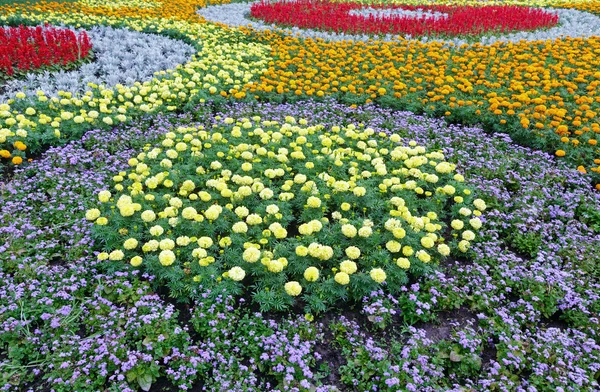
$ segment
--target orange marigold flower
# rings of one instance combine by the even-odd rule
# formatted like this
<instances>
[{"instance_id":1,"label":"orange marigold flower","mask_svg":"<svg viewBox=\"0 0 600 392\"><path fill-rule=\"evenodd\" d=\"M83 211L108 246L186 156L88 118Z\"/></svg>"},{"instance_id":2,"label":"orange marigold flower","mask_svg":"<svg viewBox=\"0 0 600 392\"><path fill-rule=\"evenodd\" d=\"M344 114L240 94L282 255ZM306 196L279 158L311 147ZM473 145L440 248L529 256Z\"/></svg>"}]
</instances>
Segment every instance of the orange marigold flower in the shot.
<instances>
[{"instance_id":1,"label":"orange marigold flower","mask_svg":"<svg viewBox=\"0 0 600 392\"><path fill-rule=\"evenodd\" d=\"M557 150L555 153L556 156L560 157L564 157L566 154L564 150Z\"/></svg>"},{"instance_id":2,"label":"orange marigold flower","mask_svg":"<svg viewBox=\"0 0 600 392\"><path fill-rule=\"evenodd\" d=\"M20 156L16 156L12 158L12 163L16 165L22 164L23 160Z\"/></svg>"},{"instance_id":3,"label":"orange marigold flower","mask_svg":"<svg viewBox=\"0 0 600 392\"><path fill-rule=\"evenodd\" d=\"M7 150L3 150L5 149L1 150L0 151L0 157L7 159L11 157L11 153Z\"/></svg>"}]
</instances>

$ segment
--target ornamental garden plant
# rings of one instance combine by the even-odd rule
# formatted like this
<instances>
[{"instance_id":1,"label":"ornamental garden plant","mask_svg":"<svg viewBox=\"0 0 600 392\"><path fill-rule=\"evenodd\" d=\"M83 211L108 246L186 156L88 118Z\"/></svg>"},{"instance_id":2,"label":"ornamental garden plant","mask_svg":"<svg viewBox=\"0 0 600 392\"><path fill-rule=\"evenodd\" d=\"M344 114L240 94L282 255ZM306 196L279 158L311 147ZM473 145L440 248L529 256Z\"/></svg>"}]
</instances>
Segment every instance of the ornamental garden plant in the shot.
<instances>
[{"instance_id":1,"label":"ornamental garden plant","mask_svg":"<svg viewBox=\"0 0 600 392\"><path fill-rule=\"evenodd\" d=\"M77 34L67 29L59 29L46 26L30 27L20 26L18 27L0 29L0 81L4 82L8 79L25 75L27 72L48 69L62 69L76 66L87 60L91 53L92 46L85 32Z\"/></svg>"},{"instance_id":2,"label":"ornamental garden plant","mask_svg":"<svg viewBox=\"0 0 600 392\"><path fill-rule=\"evenodd\" d=\"M118 267L125 262L145 269L175 293L193 293L198 283L211 287L218 283L235 294L248 286L262 310L283 310L301 296L308 312L323 312L340 300L359 300L385 282L387 290L397 294L410 278L421 276L446 256L467 252L483 222L478 218L487 206L482 199L473 199L470 190L461 183L465 180L439 151L428 151L413 140L402 146L400 137L351 124L345 127L306 126L306 119L298 125L292 116L284 124L255 117L243 119L224 118L223 123L208 130L182 127L166 134L159 147L149 148L128 162L132 169L114 177L116 194L107 189L97 193L102 206L87 211L86 218L96 224L96 238L107 245L97 258L114 262Z\"/></svg>"},{"instance_id":3,"label":"ornamental garden plant","mask_svg":"<svg viewBox=\"0 0 600 392\"><path fill-rule=\"evenodd\" d=\"M2 391L513 391L594 391L599 389L600 233L599 153L597 146L600 19L594 2L508 0L491 2L349 1L209 2L203 1L75 0L71 1L1 2L0 15L9 52L37 62L88 47L87 55L19 71L0 79L0 386Z\"/></svg>"}]
</instances>

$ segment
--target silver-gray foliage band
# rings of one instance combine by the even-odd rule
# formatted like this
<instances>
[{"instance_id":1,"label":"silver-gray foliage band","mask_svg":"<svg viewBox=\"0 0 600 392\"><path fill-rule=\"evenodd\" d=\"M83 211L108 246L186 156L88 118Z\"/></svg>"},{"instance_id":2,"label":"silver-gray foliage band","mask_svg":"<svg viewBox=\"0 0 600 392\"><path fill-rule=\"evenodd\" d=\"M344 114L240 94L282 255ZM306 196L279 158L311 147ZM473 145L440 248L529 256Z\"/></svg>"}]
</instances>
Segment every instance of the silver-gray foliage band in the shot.
<instances>
[{"instance_id":1,"label":"silver-gray foliage band","mask_svg":"<svg viewBox=\"0 0 600 392\"><path fill-rule=\"evenodd\" d=\"M55 96L61 90L75 94L84 92L90 89L88 83L112 87L118 84L131 85L137 81L142 82L151 79L155 72L172 68L188 61L195 51L192 46L181 41L169 38L164 36L102 26L96 26L86 31L93 46L95 60L91 63L84 64L76 70L68 71L46 71L42 73L29 73L24 80L11 80L4 86L0 98L0 102L4 102L21 90L32 97L37 90L41 90L48 96Z\"/></svg>"}]
</instances>

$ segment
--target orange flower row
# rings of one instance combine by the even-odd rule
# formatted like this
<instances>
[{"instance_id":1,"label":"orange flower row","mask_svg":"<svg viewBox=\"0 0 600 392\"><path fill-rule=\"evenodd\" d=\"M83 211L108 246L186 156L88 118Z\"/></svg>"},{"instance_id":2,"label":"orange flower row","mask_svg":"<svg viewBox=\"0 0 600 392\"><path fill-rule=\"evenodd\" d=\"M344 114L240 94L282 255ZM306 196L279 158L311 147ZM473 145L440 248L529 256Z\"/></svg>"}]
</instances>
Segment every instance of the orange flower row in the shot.
<instances>
[{"instance_id":1,"label":"orange flower row","mask_svg":"<svg viewBox=\"0 0 600 392\"><path fill-rule=\"evenodd\" d=\"M55 2L42 0L33 4L12 4L0 6L0 14L29 13L45 13L50 12L70 14L71 13L82 13L88 15L92 15L123 18L159 18L174 19L190 21L197 21L198 17L196 13L197 8L205 7L210 4L218 4L223 2L220 0L171 0L159 2L157 7L141 8L127 6L121 7L97 6L89 6L83 3L75 2Z\"/></svg>"},{"instance_id":2,"label":"orange flower row","mask_svg":"<svg viewBox=\"0 0 600 392\"><path fill-rule=\"evenodd\" d=\"M272 94L307 97L319 97L333 95L350 102L360 99L364 102L377 101L383 104L445 116L466 123L482 123L495 131L511 133L516 140L537 148L554 151L561 149L571 161L595 172L600 170L593 162L600 154L597 144L600 135L600 38L585 39L573 38L552 41L526 42L457 48L448 48L438 43L421 44L412 42L382 43L325 42L320 40L299 41L293 38L282 38L274 34L261 34L262 39L271 44L274 60L258 84L247 85L248 94L262 97Z\"/></svg>"}]
</instances>

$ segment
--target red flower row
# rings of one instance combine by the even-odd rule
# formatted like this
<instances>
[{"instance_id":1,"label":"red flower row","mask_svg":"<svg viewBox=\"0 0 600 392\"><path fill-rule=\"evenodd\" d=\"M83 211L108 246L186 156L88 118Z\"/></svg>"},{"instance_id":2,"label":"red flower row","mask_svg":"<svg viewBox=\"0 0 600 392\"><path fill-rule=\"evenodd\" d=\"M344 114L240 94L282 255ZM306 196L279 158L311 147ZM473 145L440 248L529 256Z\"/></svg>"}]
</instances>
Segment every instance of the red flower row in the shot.
<instances>
[{"instance_id":1,"label":"red flower row","mask_svg":"<svg viewBox=\"0 0 600 392\"><path fill-rule=\"evenodd\" d=\"M426 15L416 17L401 15L389 15L385 16L372 14L366 15L351 14L350 11L365 8L365 6L357 3L335 3L317 0L287 0L276 2L262 1L251 6L251 16L272 24L330 31L341 33L378 35L383 34L421 36L425 35L442 36L477 35L487 32L507 33L512 31L531 30L553 26L558 23L558 16L540 9L514 6L485 6L481 7L465 6L460 7L450 6L386 6L378 8L416 10L443 13L448 16L436 18Z\"/></svg>"},{"instance_id":2,"label":"red flower row","mask_svg":"<svg viewBox=\"0 0 600 392\"><path fill-rule=\"evenodd\" d=\"M72 30L49 27L28 27L21 26L12 28L0 28L0 75L4 74L11 76L16 72L34 70L44 66L65 65L86 57L90 52L92 46L86 33L82 32L76 35Z\"/></svg>"}]
</instances>

